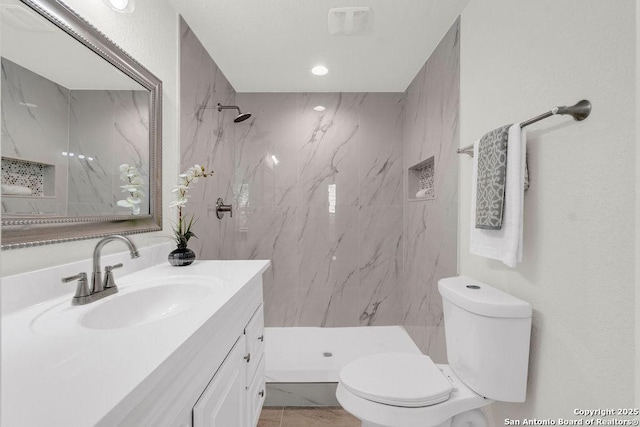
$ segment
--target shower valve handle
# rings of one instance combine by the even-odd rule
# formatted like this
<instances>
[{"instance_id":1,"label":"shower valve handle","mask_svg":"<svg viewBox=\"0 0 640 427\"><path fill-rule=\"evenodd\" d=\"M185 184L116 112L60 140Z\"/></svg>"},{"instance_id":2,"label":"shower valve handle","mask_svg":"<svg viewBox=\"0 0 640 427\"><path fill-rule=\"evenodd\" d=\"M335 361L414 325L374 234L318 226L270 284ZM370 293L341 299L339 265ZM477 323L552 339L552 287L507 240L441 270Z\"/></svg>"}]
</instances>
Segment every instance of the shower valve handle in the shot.
<instances>
[{"instance_id":1,"label":"shower valve handle","mask_svg":"<svg viewBox=\"0 0 640 427\"><path fill-rule=\"evenodd\" d=\"M218 198L216 204L216 215L218 219L222 219L224 215L225 211L230 213L230 217L233 217L233 208L231 204L227 205L225 205L223 200L222 198Z\"/></svg>"}]
</instances>

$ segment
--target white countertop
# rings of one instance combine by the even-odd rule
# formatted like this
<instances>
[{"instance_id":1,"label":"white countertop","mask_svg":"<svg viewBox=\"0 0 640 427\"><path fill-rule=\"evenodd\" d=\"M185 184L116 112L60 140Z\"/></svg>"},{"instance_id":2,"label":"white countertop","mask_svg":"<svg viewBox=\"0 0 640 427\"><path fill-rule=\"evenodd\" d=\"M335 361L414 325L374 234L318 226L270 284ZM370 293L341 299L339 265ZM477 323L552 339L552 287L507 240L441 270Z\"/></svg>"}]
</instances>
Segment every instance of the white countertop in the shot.
<instances>
[{"instance_id":1,"label":"white countertop","mask_svg":"<svg viewBox=\"0 0 640 427\"><path fill-rule=\"evenodd\" d=\"M2 316L0 424L8 426L32 425L37 426L95 425L145 380L243 287L269 267L269 261L196 261L192 266L176 268L166 264L154 266L115 279L121 292L85 306L70 306L71 294ZM111 299L137 290L136 285L154 278L166 279L180 275L212 277L211 286L216 286L216 291L192 308L160 320L119 329L87 329L79 325L71 328L36 328L34 321L46 311L68 306L64 311L76 310L79 317Z\"/></svg>"}]
</instances>

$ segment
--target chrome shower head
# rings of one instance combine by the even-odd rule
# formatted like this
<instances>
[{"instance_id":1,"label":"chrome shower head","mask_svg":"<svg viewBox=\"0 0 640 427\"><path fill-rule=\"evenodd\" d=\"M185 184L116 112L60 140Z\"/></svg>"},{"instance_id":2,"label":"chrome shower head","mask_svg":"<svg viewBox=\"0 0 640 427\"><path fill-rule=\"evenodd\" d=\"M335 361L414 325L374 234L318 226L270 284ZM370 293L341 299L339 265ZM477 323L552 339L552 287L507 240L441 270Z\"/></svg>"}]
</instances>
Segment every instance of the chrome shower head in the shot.
<instances>
[{"instance_id":1,"label":"chrome shower head","mask_svg":"<svg viewBox=\"0 0 640 427\"><path fill-rule=\"evenodd\" d=\"M238 106L224 106L219 103L218 102L217 107L219 112L225 109L235 109L238 111L238 115L234 119L234 123L239 123L246 120L251 117L251 113L242 113Z\"/></svg>"}]
</instances>

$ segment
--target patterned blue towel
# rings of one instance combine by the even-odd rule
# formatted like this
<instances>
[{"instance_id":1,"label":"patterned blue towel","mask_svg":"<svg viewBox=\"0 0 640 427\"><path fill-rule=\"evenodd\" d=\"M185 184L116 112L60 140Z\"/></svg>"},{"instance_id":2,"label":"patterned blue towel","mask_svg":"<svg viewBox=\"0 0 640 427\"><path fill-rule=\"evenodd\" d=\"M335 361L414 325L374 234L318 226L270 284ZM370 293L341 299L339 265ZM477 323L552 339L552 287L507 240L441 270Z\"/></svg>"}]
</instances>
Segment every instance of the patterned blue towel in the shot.
<instances>
[{"instance_id":1,"label":"patterned blue towel","mask_svg":"<svg viewBox=\"0 0 640 427\"><path fill-rule=\"evenodd\" d=\"M506 125L486 133L479 142L476 205L476 228L492 230L501 230L504 209L507 157L507 151L508 131L511 125Z\"/></svg>"}]
</instances>

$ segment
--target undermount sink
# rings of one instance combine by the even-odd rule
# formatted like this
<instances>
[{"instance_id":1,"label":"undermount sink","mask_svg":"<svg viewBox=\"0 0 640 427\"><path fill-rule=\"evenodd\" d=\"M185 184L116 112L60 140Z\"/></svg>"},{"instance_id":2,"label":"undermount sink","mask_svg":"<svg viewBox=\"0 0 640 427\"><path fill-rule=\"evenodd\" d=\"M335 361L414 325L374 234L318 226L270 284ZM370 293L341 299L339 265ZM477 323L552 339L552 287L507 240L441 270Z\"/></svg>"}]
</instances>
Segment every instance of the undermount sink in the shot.
<instances>
[{"instance_id":1,"label":"undermount sink","mask_svg":"<svg viewBox=\"0 0 640 427\"><path fill-rule=\"evenodd\" d=\"M175 275L162 278L156 278L128 283L117 293L96 302L81 306L71 306L70 301L60 303L44 311L32 321L31 326L34 331L46 335L63 336L87 333L91 330L109 330L133 327L163 320L194 309L227 288L226 282L209 277Z\"/></svg>"},{"instance_id":2,"label":"undermount sink","mask_svg":"<svg viewBox=\"0 0 640 427\"><path fill-rule=\"evenodd\" d=\"M92 329L116 329L138 325L166 318L185 311L197 304L212 293L212 289L204 285L188 284L167 284L160 286L156 286L131 292L106 301L87 312L79 321L82 326Z\"/></svg>"}]
</instances>

